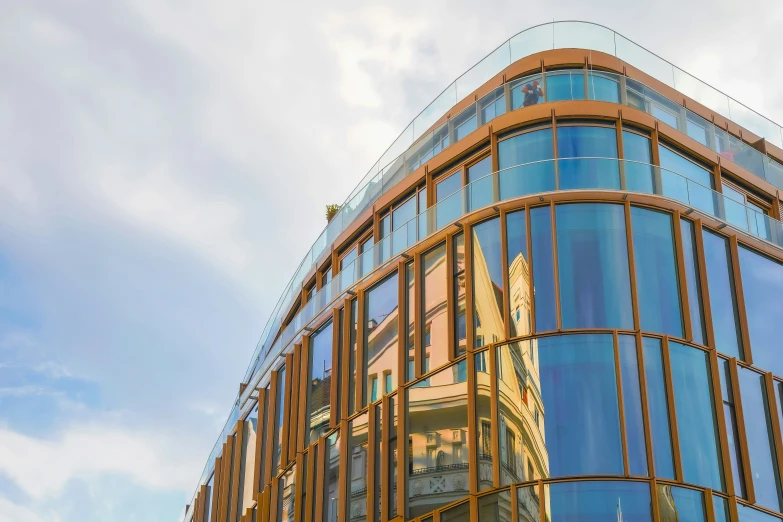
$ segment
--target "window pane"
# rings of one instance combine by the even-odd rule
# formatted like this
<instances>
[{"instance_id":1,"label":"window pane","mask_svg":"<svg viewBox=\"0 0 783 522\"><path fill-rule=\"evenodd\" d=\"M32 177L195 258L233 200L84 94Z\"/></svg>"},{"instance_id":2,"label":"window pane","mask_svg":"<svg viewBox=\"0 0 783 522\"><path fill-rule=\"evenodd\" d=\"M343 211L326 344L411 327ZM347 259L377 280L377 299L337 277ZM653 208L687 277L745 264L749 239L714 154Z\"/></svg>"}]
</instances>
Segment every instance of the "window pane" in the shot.
<instances>
[{"instance_id":1,"label":"window pane","mask_svg":"<svg viewBox=\"0 0 783 522\"><path fill-rule=\"evenodd\" d=\"M369 417L368 413L363 413L349 422L348 457L347 478L350 495L350 500L347 504L348 513L346 519L361 517L363 519L367 517L367 494L368 452L368 423Z\"/></svg>"},{"instance_id":2,"label":"window pane","mask_svg":"<svg viewBox=\"0 0 783 522\"><path fill-rule=\"evenodd\" d=\"M532 208L530 212L531 220L531 228L535 314L536 332L550 331L557 329L557 319L554 284L554 259L552 239L552 226L550 206Z\"/></svg>"},{"instance_id":3,"label":"window pane","mask_svg":"<svg viewBox=\"0 0 783 522\"><path fill-rule=\"evenodd\" d=\"M474 347L480 347L504 338L503 297L504 292L500 227L500 219L496 217L481 223L473 227L472 259L473 279L473 304Z\"/></svg>"},{"instance_id":4,"label":"window pane","mask_svg":"<svg viewBox=\"0 0 783 522\"><path fill-rule=\"evenodd\" d=\"M544 93L540 74L534 76L512 82L510 87L512 98L512 111L523 107L527 107L544 102Z\"/></svg>"},{"instance_id":5,"label":"window pane","mask_svg":"<svg viewBox=\"0 0 783 522\"><path fill-rule=\"evenodd\" d=\"M662 478L674 479L674 470L669 413L661 349L661 340L654 338L643 337L643 352L647 395L653 451L654 455L655 476Z\"/></svg>"},{"instance_id":6,"label":"window pane","mask_svg":"<svg viewBox=\"0 0 783 522\"><path fill-rule=\"evenodd\" d=\"M460 170L440 180L436 181L436 226L438 229L456 219L462 215L463 205L463 197L460 192L463 187L462 171Z\"/></svg>"},{"instance_id":7,"label":"window pane","mask_svg":"<svg viewBox=\"0 0 783 522\"><path fill-rule=\"evenodd\" d=\"M392 374L392 381L396 388L398 362L397 358L398 340L398 277L396 273L368 291L366 295L365 308L365 367L369 385L367 390L371 390L372 381L373 377L377 387L377 379L387 371Z\"/></svg>"},{"instance_id":8,"label":"window pane","mask_svg":"<svg viewBox=\"0 0 783 522\"><path fill-rule=\"evenodd\" d=\"M709 367L706 352L695 348L672 342L670 346L671 368L677 418L677 424L684 481L722 491L723 485L720 455L718 449L717 431Z\"/></svg>"},{"instance_id":9,"label":"window pane","mask_svg":"<svg viewBox=\"0 0 783 522\"><path fill-rule=\"evenodd\" d=\"M456 344L455 351L457 356L464 354L467 348L466 334L467 330L466 303L466 291L464 234L460 233L454 236L453 247L453 253L454 293L456 302L455 315L455 336Z\"/></svg>"},{"instance_id":10,"label":"window pane","mask_svg":"<svg viewBox=\"0 0 783 522\"><path fill-rule=\"evenodd\" d=\"M350 311L351 316L350 323L349 355L350 365L348 407L348 415L352 414L355 410L356 396L355 384L357 376L357 340L358 318L358 300L354 298L351 302Z\"/></svg>"},{"instance_id":11,"label":"window pane","mask_svg":"<svg viewBox=\"0 0 783 522\"><path fill-rule=\"evenodd\" d=\"M340 473L340 436L339 432L335 432L326 439L325 449L326 453L325 457L326 469L324 479L324 498L325 502L323 509L325 522L336 522L338 518L338 512Z\"/></svg>"},{"instance_id":12,"label":"window pane","mask_svg":"<svg viewBox=\"0 0 783 522\"><path fill-rule=\"evenodd\" d=\"M714 494L713 495L713 507L715 522L729 522L730 518L728 504L727 500Z\"/></svg>"},{"instance_id":13,"label":"window pane","mask_svg":"<svg viewBox=\"0 0 783 522\"><path fill-rule=\"evenodd\" d=\"M735 291L729 258L729 246L728 239L703 229L703 240L713 326L717 351L733 357L741 358Z\"/></svg>"},{"instance_id":14,"label":"window pane","mask_svg":"<svg viewBox=\"0 0 783 522\"><path fill-rule=\"evenodd\" d=\"M564 100L580 100L584 99L584 73L581 69L576 71L565 71L546 74L546 98L548 102Z\"/></svg>"},{"instance_id":15,"label":"window pane","mask_svg":"<svg viewBox=\"0 0 783 522\"><path fill-rule=\"evenodd\" d=\"M554 153L553 141L551 128L528 132L498 142L499 177L500 197L504 200L528 194L555 190L554 164L551 160Z\"/></svg>"},{"instance_id":16,"label":"window pane","mask_svg":"<svg viewBox=\"0 0 783 522\"><path fill-rule=\"evenodd\" d=\"M493 177L488 175L492 172L491 156L488 156L477 163L467 168L467 183L470 184L469 192L469 209L472 210L478 209L492 204L494 200L493 193Z\"/></svg>"},{"instance_id":17,"label":"window pane","mask_svg":"<svg viewBox=\"0 0 783 522\"><path fill-rule=\"evenodd\" d=\"M641 327L644 331L664 333L678 337L683 337L678 280L675 256L671 215L639 207L631 207L634 256Z\"/></svg>"},{"instance_id":18,"label":"window pane","mask_svg":"<svg viewBox=\"0 0 783 522\"><path fill-rule=\"evenodd\" d=\"M414 195L394 209L392 213L392 230L396 230L407 223L407 222L415 217L417 213L416 197Z\"/></svg>"},{"instance_id":19,"label":"window pane","mask_svg":"<svg viewBox=\"0 0 783 522\"><path fill-rule=\"evenodd\" d=\"M397 443L398 439L397 435L398 411L398 396L393 396L389 398L389 410L391 413L391 422L389 428L389 444L387 453L388 463L388 482L385 482L389 488L388 517L390 519L397 516L398 506L397 502L398 488L398 457L397 452L398 448ZM382 481L379 485L384 485Z\"/></svg>"},{"instance_id":20,"label":"window pane","mask_svg":"<svg viewBox=\"0 0 783 522\"><path fill-rule=\"evenodd\" d=\"M764 377L754 371L739 367L738 374L748 451L750 462L750 468L757 504L779 512L781 508L781 495L779 474L776 464L776 456L772 431L769 402L766 392Z\"/></svg>"},{"instance_id":21,"label":"window pane","mask_svg":"<svg viewBox=\"0 0 783 522\"><path fill-rule=\"evenodd\" d=\"M718 359L722 397L726 426L728 450L733 476L734 487L737 494L743 498L745 495L744 474L740 451L738 431L735 406L734 393L730 378L729 362L722 359Z\"/></svg>"},{"instance_id":22,"label":"window pane","mask_svg":"<svg viewBox=\"0 0 783 522\"><path fill-rule=\"evenodd\" d=\"M647 462L645 438L644 431L638 361L636 347L636 337L627 335L622 335L618 337L621 372L622 376L622 386L629 466L630 475L647 476Z\"/></svg>"},{"instance_id":23,"label":"window pane","mask_svg":"<svg viewBox=\"0 0 783 522\"><path fill-rule=\"evenodd\" d=\"M502 434L500 441L501 457L501 485L530 481L540 477L547 477L549 465L546 448L543 428L544 423L540 414L536 420L536 411L544 411L541 393L541 383L534 353L538 348L538 341L521 341L498 347L496 352L499 426Z\"/></svg>"},{"instance_id":24,"label":"window pane","mask_svg":"<svg viewBox=\"0 0 783 522\"><path fill-rule=\"evenodd\" d=\"M778 375L783 375L783 352L781 351L779 321L783 314L783 265L743 247L739 247L739 260L746 310L747 321L754 364Z\"/></svg>"},{"instance_id":25,"label":"window pane","mask_svg":"<svg viewBox=\"0 0 783 522\"><path fill-rule=\"evenodd\" d=\"M416 517L449 503L455 499L454 495L445 488L444 468L461 473L451 473L453 489L468 491L467 481L469 456L468 443L469 437L467 400L466 363L463 359L456 366L446 368L408 389L406 395L406 404L408 440L408 486L408 514L406 518Z\"/></svg>"},{"instance_id":26,"label":"window pane","mask_svg":"<svg viewBox=\"0 0 783 522\"><path fill-rule=\"evenodd\" d=\"M612 128L589 126L566 126L557 128L557 135L559 186L561 190L588 188L620 189L619 169L617 161L601 159L585 159L569 160L561 158L617 158L617 143L616 130Z\"/></svg>"},{"instance_id":27,"label":"window pane","mask_svg":"<svg viewBox=\"0 0 783 522\"><path fill-rule=\"evenodd\" d=\"M443 511L440 515L440 520L443 522L470 522L470 505L468 502L464 502L448 509Z\"/></svg>"},{"instance_id":28,"label":"window pane","mask_svg":"<svg viewBox=\"0 0 783 522\"><path fill-rule=\"evenodd\" d=\"M663 194L679 201L684 202L712 215L716 215L714 198L712 190L712 174L706 169L667 148L659 144L659 151L660 165L663 169L661 173L663 188Z\"/></svg>"},{"instance_id":29,"label":"window pane","mask_svg":"<svg viewBox=\"0 0 783 522\"><path fill-rule=\"evenodd\" d=\"M309 444L314 442L329 430L330 412L330 395L332 376L332 345L333 327L331 321L323 327L311 338L310 351L309 382L308 396Z\"/></svg>"},{"instance_id":30,"label":"window pane","mask_svg":"<svg viewBox=\"0 0 783 522\"><path fill-rule=\"evenodd\" d=\"M575 482L557 483L544 486L549 498L546 502L550 512L547 516L551 522L605 522L611 520L620 520L638 522L648 522L652 520L649 484L638 482L604 481L592 481L588 482Z\"/></svg>"},{"instance_id":31,"label":"window pane","mask_svg":"<svg viewBox=\"0 0 783 522\"><path fill-rule=\"evenodd\" d=\"M739 522L780 522L781 519L763 512L743 505L738 503L737 505Z\"/></svg>"},{"instance_id":32,"label":"window pane","mask_svg":"<svg viewBox=\"0 0 783 522\"><path fill-rule=\"evenodd\" d=\"M688 295L690 316L692 328L693 342L705 345L704 323L702 309L702 294L698 272L699 270L695 246L694 229L693 223L685 219L681 219L681 231L685 273Z\"/></svg>"},{"instance_id":33,"label":"window pane","mask_svg":"<svg viewBox=\"0 0 783 522\"><path fill-rule=\"evenodd\" d=\"M560 300L563 328L579 328L596 327L633 329L633 324L624 207L620 205L588 203L556 205L558 272L560 287Z\"/></svg>"},{"instance_id":34,"label":"window pane","mask_svg":"<svg viewBox=\"0 0 783 522\"><path fill-rule=\"evenodd\" d=\"M627 190L650 194L654 193L654 173L652 165L651 146L651 139L633 132L623 131L623 139L624 163L626 186Z\"/></svg>"},{"instance_id":35,"label":"window pane","mask_svg":"<svg viewBox=\"0 0 783 522\"><path fill-rule=\"evenodd\" d=\"M425 354L429 355L432 368L436 368L446 364L449 360L450 349L448 345L447 273L446 258L446 244L442 243L422 256L424 290L422 299L424 311L422 322L423 328L423 345Z\"/></svg>"},{"instance_id":36,"label":"window pane","mask_svg":"<svg viewBox=\"0 0 783 522\"><path fill-rule=\"evenodd\" d=\"M657 499L661 520L676 520L686 522L704 522L706 519L704 508L703 496L700 491L679 487L661 484L657 484Z\"/></svg>"},{"instance_id":37,"label":"window pane","mask_svg":"<svg viewBox=\"0 0 783 522\"><path fill-rule=\"evenodd\" d=\"M370 521L374 520L379 522L382 518L381 499L383 489L389 487L389 482L381 475L383 451L382 428L384 418L384 414L381 402L375 406L375 424L373 428L374 432L374 461L373 465L374 469L375 490L373 511L372 511L374 518L368 517ZM394 490L390 490L390 502L395 502ZM353 518L349 515L348 519Z\"/></svg>"},{"instance_id":38,"label":"window pane","mask_svg":"<svg viewBox=\"0 0 783 522\"><path fill-rule=\"evenodd\" d=\"M414 365L415 359L415 317L416 313L415 308L415 288L414 284L415 274L414 272L415 268L413 262L408 262L405 267L407 292L406 293L406 306L405 310L407 329L407 333L406 338L408 363L406 366L406 382L415 379L415 369Z\"/></svg>"},{"instance_id":39,"label":"window pane","mask_svg":"<svg viewBox=\"0 0 783 522\"><path fill-rule=\"evenodd\" d=\"M507 258L510 299L510 333L512 337L526 335L531 332L530 295L530 278L527 249L526 216L524 210L506 214L507 242L508 253Z\"/></svg>"},{"instance_id":40,"label":"window pane","mask_svg":"<svg viewBox=\"0 0 783 522\"><path fill-rule=\"evenodd\" d=\"M276 420L274 430L274 445L272 466L273 474L275 474L281 463L281 455L283 436L283 422L286 412L284 408L286 370L285 365L277 372L276 403Z\"/></svg>"},{"instance_id":41,"label":"window pane","mask_svg":"<svg viewBox=\"0 0 783 522\"><path fill-rule=\"evenodd\" d=\"M612 335L585 334L543 338L538 339L541 381L545 419L546 446L549 457L550 476L569 476L591 474L623 474L623 467Z\"/></svg>"},{"instance_id":42,"label":"window pane","mask_svg":"<svg viewBox=\"0 0 783 522\"><path fill-rule=\"evenodd\" d=\"M258 429L258 405L256 405L243 423L242 447L241 452L239 479L239 515L244 514L246 508L252 504L254 499L253 480L255 469L256 441Z\"/></svg>"},{"instance_id":43,"label":"window pane","mask_svg":"<svg viewBox=\"0 0 783 522\"><path fill-rule=\"evenodd\" d=\"M278 484L278 494L277 517L278 522L293 522L295 513L296 498L295 491L295 484L296 466L292 466L285 474L280 477Z\"/></svg>"},{"instance_id":44,"label":"window pane","mask_svg":"<svg viewBox=\"0 0 783 522\"><path fill-rule=\"evenodd\" d=\"M489 352L485 351L474 355L475 361L475 399L477 435L477 447L479 470L478 476L479 480L479 491L493 488L493 456L492 445L493 441L491 415L490 373L488 364ZM510 439L514 441L514 432L500 431L501 441L502 466L513 462L514 447L510 455L507 451L506 444Z\"/></svg>"},{"instance_id":45,"label":"window pane","mask_svg":"<svg viewBox=\"0 0 783 522\"><path fill-rule=\"evenodd\" d=\"M517 507L518 517L517 522L538 522L540 518L540 504L538 486L522 486L517 489Z\"/></svg>"},{"instance_id":46,"label":"window pane","mask_svg":"<svg viewBox=\"0 0 783 522\"><path fill-rule=\"evenodd\" d=\"M508 514L511 512L511 499L509 491L500 492L478 497L478 519L482 522L508 522Z\"/></svg>"},{"instance_id":47,"label":"window pane","mask_svg":"<svg viewBox=\"0 0 783 522\"><path fill-rule=\"evenodd\" d=\"M599 73L590 72L588 75L588 89L589 99L593 100L604 101L612 103L619 103L619 83L614 75L603 75Z\"/></svg>"}]
</instances>

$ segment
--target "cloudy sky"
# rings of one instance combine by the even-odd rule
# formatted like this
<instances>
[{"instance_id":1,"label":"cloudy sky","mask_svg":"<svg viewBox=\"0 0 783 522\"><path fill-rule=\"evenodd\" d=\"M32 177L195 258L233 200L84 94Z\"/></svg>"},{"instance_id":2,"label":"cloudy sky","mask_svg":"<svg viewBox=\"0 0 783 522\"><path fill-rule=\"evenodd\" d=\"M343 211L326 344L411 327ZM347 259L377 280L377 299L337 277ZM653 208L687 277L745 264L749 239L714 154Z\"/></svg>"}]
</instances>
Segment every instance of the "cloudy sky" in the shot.
<instances>
[{"instance_id":1,"label":"cloudy sky","mask_svg":"<svg viewBox=\"0 0 783 522\"><path fill-rule=\"evenodd\" d=\"M0 522L177 521L189 499L267 318L292 271L325 223L324 204L340 203L405 125L454 78L519 29L554 19L583 19L606 24L774 119L783 123L783 72L778 68L783 5L779 0L656 1L642 4L628 1L469 2L461 0L282 2L235 0L0 0L0 501Z\"/></svg>"}]
</instances>

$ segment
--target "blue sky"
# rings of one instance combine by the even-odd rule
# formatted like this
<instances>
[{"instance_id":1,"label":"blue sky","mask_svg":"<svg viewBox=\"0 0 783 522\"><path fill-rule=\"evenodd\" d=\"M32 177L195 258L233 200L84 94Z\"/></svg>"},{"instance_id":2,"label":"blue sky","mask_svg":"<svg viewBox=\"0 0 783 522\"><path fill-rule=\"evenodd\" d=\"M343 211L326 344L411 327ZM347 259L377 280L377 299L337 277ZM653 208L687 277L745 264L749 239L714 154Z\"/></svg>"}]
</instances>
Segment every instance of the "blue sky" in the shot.
<instances>
[{"instance_id":1,"label":"blue sky","mask_svg":"<svg viewBox=\"0 0 783 522\"><path fill-rule=\"evenodd\" d=\"M419 2L283 2L139 0L5 0L0 27L0 522L176 521L188 502L268 315L296 265L324 225L324 204L340 203L408 121L458 75L517 30L554 19L587 19L608 25L778 121L783 123L783 72L776 68L783 8L778 1L653 2L641 11L627 2L469 2L462 0Z\"/></svg>"}]
</instances>

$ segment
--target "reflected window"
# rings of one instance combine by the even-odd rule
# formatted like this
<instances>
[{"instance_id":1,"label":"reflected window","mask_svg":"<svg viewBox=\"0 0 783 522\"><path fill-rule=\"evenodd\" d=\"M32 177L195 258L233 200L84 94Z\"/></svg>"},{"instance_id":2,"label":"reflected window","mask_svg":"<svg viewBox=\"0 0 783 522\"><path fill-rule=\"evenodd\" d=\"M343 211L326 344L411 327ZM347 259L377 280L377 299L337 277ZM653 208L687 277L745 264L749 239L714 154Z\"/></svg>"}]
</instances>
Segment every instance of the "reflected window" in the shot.
<instances>
[{"instance_id":1,"label":"reflected window","mask_svg":"<svg viewBox=\"0 0 783 522\"><path fill-rule=\"evenodd\" d=\"M409 364L406 367L406 382L415 379L415 369L414 365L415 357L415 317L416 313L415 306L415 267L412 261L405 265L406 286L405 323L407 326L406 337L407 351Z\"/></svg>"},{"instance_id":2,"label":"reflected window","mask_svg":"<svg viewBox=\"0 0 783 522\"><path fill-rule=\"evenodd\" d=\"M611 335L581 334L538 339L541 385L545 414L543 420L550 476L567 476L623 473L623 462L621 445L613 343Z\"/></svg>"},{"instance_id":3,"label":"reflected window","mask_svg":"<svg viewBox=\"0 0 783 522\"><path fill-rule=\"evenodd\" d=\"M670 214L634 206L631 209L632 232L641 330L663 333L678 337L683 337L682 319L680 308L679 286L675 255L672 219Z\"/></svg>"},{"instance_id":4,"label":"reflected window","mask_svg":"<svg viewBox=\"0 0 783 522\"><path fill-rule=\"evenodd\" d=\"M558 171L559 187L562 190L591 188L620 190L620 184L618 160L616 129L612 128L593 126L557 126Z\"/></svg>"},{"instance_id":5,"label":"reflected window","mask_svg":"<svg viewBox=\"0 0 783 522\"><path fill-rule=\"evenodd\" d=\"M539 494L537 486L522 486L517 489L517 504L518 522L538 522L540 518L540 505Z\"/></svg>"},{"instance_id":6,"label":"reflected window","mask_svg":"<svg viewBox=\"0 0 783 522\"><path fill-rule=\"evenodd\" d=\"M440 245L422 255L422 264L423 294L422 298L423 310L422 322L423 328L422 344L424 351L433 357L431 363L435 369L449 362L450 349L448 345L448 330L449 326L447 300L447 274L446 243L441 243Z\"/></svg>"},{"instance_id":7,"label":"reflected window","mask_svg":"<svg viewBox=\"0 0 783 522\"><path fill-rule=\"evenodd\" d=\"M368 413L363 413L349 422L348 433L348 466L346 470L348 474L347 481L350 494L350 500L347 504L348 511L347 520L360 517L364 519L368 516L367 503L367 489L368 461L369 453L368 449L369 435L368 426L369 417Z\"/></svg>"},{"instance_id":8,"label":"reflected window","mask_svg":"<svg viewBox=\"0 0 783 522\"><path fill-rule=\"evenodd\" d=\"M256 444L256 440L258 432L258 421L259 409L257 404L241 425L243 429L238 488L239 494L239 514L243 514L248 507L252 504L254 499L253 482L255 470Z\"/></svg>"},{"instance_id":9,"label":"reflected window","mask_svg":"<svg viewBox=\"0 0 783 522\"><path fill-rule=\"evenodd\" d=\"M668 485L657 484L657 501L661 520L668 521L706 522L706 517L704 507L703 493L696 490Z\"/></svg>"},{"instance_id":10,"label":"reflected window","mask_svg":"<svg viewBox=\"0 0 783 522\"><path fill-rule=\"evenodd\" d=\"M509 490L496 493L482 496L477 498L478 506L478 520L489 522L500 522L508 519L506 514L511 512L511 496Z\"/></svg>"},{"instance_id":11,"label":"reflected window","mask_svg":"<svg viewBox=\"0 0 783 522\"><path fill-rule=\"evenodd\" d=\"M295 484L296 466L292 466L288 471L279 478L278 487L277 522L293 522L296 508L296 497Z\"/></svg>"},{"instance_id":12,"label":"reflected window","mask_svg":"<svg viewBox=\"0 0 783 522\"><path fill-rule=\"evenodd\" d=\"M387 371L392 374L393 383L396 384L396 380L398 340L398 275L395 273L373 287L366 293L365 304L365 326L364 330L365 362L365 375L369 376L367 394L371 396L374 385L377 400L377 377Z\"/></svg>"},{"instance_id":13,"label":"reflected window","mask_svg":"<svg viewBox=\"0 0 783 522\"><path fill-rule=\"evenodd\" d=\"M627 190L649 194L655 193L654 174L654 167L650 165L653 163L651 153L651 142L650 138L631 131L624 130L622 134L623 144L623 155L624 159L623 164L626 186Z\"/></svg>"},{"instance_id":14,"label":"reflected window","mask_svg":"<svg viewBox=\"0 0 783 522\"><path fill-rule=\"evenodd\" d=\"M467 348L466 332L467 334L466 299L465 252L464 241L464 233L459 233L454 236L453 243L453 254L454 292L456 304L454 312L455 314L455 355L458 356L464 354Z\"/></svg>"},{"instance_id":15,"label":"reflected window","mask_svg":"<svg viewBox=\"0 0 783 522\"><path fill-rule=\"evenodd\" d=\"M502 262L500 224L500 218L494 218L475 225L472 229L473 234L472 253L473 287L473 307L474 347L480 347L504 338L503 296L504 288L502 272Z\"/></svg>"},{"instance_id":16,"label":"reflected window","mask_svg":"<svg viewBox=\"0 0 783 522\"><path fill-rule=\"evenodd\" d=\"M427 381L422 381L406 390L406 399L408 450L407 519L422 515L451 502L467 493L468 487L467 482L469 455L468 447L469 441L466 372L447 367L431 376ZM466 481L443 480L443 470L437 467L438 453L443 452L442 463L453 472L461 471ZM466 361L462 360L455 366L466 366ZM433 413L448 412L447 416Z\"/></svg>"},{"instance_id":17,"label":"reflected window","mask_svg":"<svg viewBox=\"0 0 783 522\"><path fill-rule=\"evenodd\" d=\"M748 329L754 364L777 375L783 375L783 350L780 343L779 321L783 314L783 301L779 296L783 296L783 265L744 247L740 246L738 250Z\"/></svg>"},{"instance_id":18,"label":"reflected window","mask_svg":"<svg viewBox=\"0 0 783 522\"><path fill-rule=\"evenodd\" d=\"M323 513L325 522L336 522L338 518L338 508L340 492L340 434L338 430L326 439L325 450L326 451L325 458L326 468L323 479L324 493L324 498Z\"/></svg>"},{"instance_id":19,"label":"reflected window","mask_svg":"<svg viewBox=\"0 0 783 522\"><path fill-rule=\"evenodd\" d=\"M552 522L605 522L609 520L641 522L648 522L652 521L650 494L650 488L647 483L614 481L591 481L587 482L566 482L545 485L546 505L550 511L546 517Z\"/></svg>"},{"instance_id":20,"label":"reflected window","mask_svg":"<svg viewBox=\"0 0 783 522\"><path fill-rule=\"evenodd\" d=\"M460 140L477 129L477 123L476 106L474 104L469 107L453 118L454 138L455 142Z\"/></svg>"},{"instance_id":21,"label":"reflected window","mask_svg":"<svg viewBox=\"0 0 783 522\"><path fill-rule=\"evenodd\" d=\"M716 347L718 351L730 356L741 358L740 338L735 291L730 258L728 240L724 237L704 229L702 234L709 291L710 304Z\"/></svg>"},{"instance_id":22,"label":"reflected window","mask_svg":"<svg viewBox=\"0 0 783 522\"><path fill-rule=\"evenodd\" d=\"M310 356L309 369L307 413L309 433L309 444L314 442L329 429L330 415L330 405L332 374L332 351L333 329L331 321L310 338L310 345L309 350Z\"/></svg>"},{"instance_id":23,"label":"reflected window","mask_svg":"<svg viewBox=\"0 0 783 522\"><path fill-rule=\"evenodd\" d=\"M750 475L753 479L753 485L756 503L772 510L780 511L782 498L779 472L776 464L777 458L772 430L772 419L770 415L770 399L767 395L764 376L746 368L738 367L738 374L750 466Z\"/></svg>"},{"instance_id":24,"label":"reflected window","mask_svg":"<svg viewBox=\"0 0 783 522\"><path fill-rule=\"evenodd\" d=\"M702 294L696 250L696 245L694 225L691 221L682 218L680 223L682 240L685 276L688 294L688 303L692 328L693 342L700 344L705 345L704 321L702 299Z\"/></svg>"},{"instance_id":25,"label":"reflected window","mask_svg":"<svg viewBox=\"0 0 783 522\"><path fill-rule=\"evenodd\" d=\"M481 124L485 124L497 117L505 113L506 109L506 99L504 93L504 87L502 86L494 91L484 96L479 102L481 118Z\"/></svg>"},{"instance_id":26,"label":"reflected window","mask_svg":"<svg viewBox=\"0 0 783 522\"><path fill-rule=\"evenodd\" d=\"M470 522L470 506L469 502L464 502L448 509L447 509L440 513L440 520L443 522Z\"/></svg>"},{"instance_id":27,"label":"reflected window","mask_svg":"<svg viewBox=\"0 0 783 522\"><path fill-rule=\"evenodd\" d=\"M534 207L530 210L534 292L535 314L535 324L537 332L549 331L557 329L557 317L555 291L554 258L552 235L552 219L550 206Z\"/></svg>"},{"instance_id":28,"label":"reflected window","mask_svg":"<svg viewBox=\"0 0 783 522\"><path fill-rule=\"evenodd\" d=\"M668 396L665 381L660 339L643 337L643 354L648 406L654 461L654 475L661 478L675 479L674 470L672 444L669 417Z\"/></svg>"},{"instance_id":29,"label":"reflected window","mask_svg":"<svg viewBox=\"0 0 783 522\"><path fill-rule=\"evenodd\" d=\"M718 447L717 430L710 372L707 353L699 349L677 343L671 342L669 346L679 441L684 481L722 491L723 483L721 457Z\"/></svg>"},{"instance_id":30,"label":"reflected window","mask_svg":"<svg viewBox=\"0 0 783 522\"><path fill-rule=\"evenodd\" d=\"M498 143L499 178L500 194L501 201L530 194L555 190L555 172L553 160L554 152L552 129L546 128L527 132L503 140Z\"/></svg>"},{"instance_id":31,"label":"reflected window","mask_svg":"<svg viewBox=\"0 0 783 522\"><path fill-rule=\"evenodd\" d=\"M584 328L595 327L633 329L633 324L624 207L620 205L593 203L577 203L556 205L558 272L560 287L560 302L563 328Z\"/></svg>"},{"instance_id":32,"label":"reflected window","mask_svg":"<svg viewBox=\"0 0 783 522\"><path fill-rule=\"evenodd\" d=\"M277 382L275 400L275 404L276 418L274 430L274 443L272 469L274 474L281 464L281 458L282 444L284 435L283 430L283 424L286 412L284 407L285 391L286 369L285 364L277 372Z\"/></svg>"},{"instance_id":33,"label":"reflected window","mask_svg":"<svg viewBox=\"0 0 783 522\"><path fill-rule=\"evenodd\" d=\"M525 210L510 213L506 215L506 221L507 261L508 271L510 307L508 314L510 326L510 333L512 337L526 335L531 332L531 321L530 270L527 243L526 216Z\"/></svg>"},{"instance_id":34,"label":"reflected window","mask_svg":"<svg viewBox=\"0 0 783 522\"><path fill-rule=\"evenodd\" d=\"M388 401L390 414L389 439L387 454L386 452L389 477L385 483L389 489L388 518L391 519L397 516L398 507L397 502L398 458L397 452L398 448L397 428L398 416L398 396L391 396ZM380 486L384 482L378 482Z\"/></svg>"},{"instance_id":35,"label":"reflected window","mask_svg":"<svg viewBox=\"0 0 783 522\"><path fill-rule=\"evenodd\" d=\"M475 388L474 392L477 423L479 427L477 444L479 471L479 491L493 488L493 441L491 415L491 405L492 397L490 391L490 376L486 369L486 363L489 352L482 352L474 355L475 381ZM504 451L508 442L508 434L501 441L501 455L507 456L508 452ZM506 464L506 458L502 458L502 463Z\"/></svg>"}]
</instances>

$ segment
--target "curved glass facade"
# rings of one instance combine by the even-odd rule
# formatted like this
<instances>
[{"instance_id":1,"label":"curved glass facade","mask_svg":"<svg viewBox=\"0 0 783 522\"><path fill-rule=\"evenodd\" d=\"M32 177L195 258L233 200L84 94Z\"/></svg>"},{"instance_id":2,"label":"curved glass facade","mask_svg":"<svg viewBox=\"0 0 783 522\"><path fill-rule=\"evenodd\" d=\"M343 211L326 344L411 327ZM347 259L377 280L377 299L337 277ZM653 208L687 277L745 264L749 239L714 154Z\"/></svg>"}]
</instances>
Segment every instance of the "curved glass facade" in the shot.
<instances>
[{"instance_id":1,"label":"curved glass facade","mask_svg":"<svg viewBox=\"0 0 783 522\"><path fill-rule=\"evenodd\" d=\"M303 277L272 337L275 346L247 378L194 501L186 512L186 522L262 522L434 520L555 522L580 520L737 522L780 519L783 508L783 348L774 336L783 285L783 236L777 195L722 166L642 121L560 113L557 104L548 119L525 120L525 108L547 102L590 100L636 107L717 153L721 136L637 81L606 71L563 69L516 77L448 120L447 133L426 157L405 157L403 177L457 141L474 139L482 125L504 114L509 121L471 149L455 154L372 212L369 218ZM399 180L388 170L383 178L389 188Z\"/></svg>"}]
</instances>

